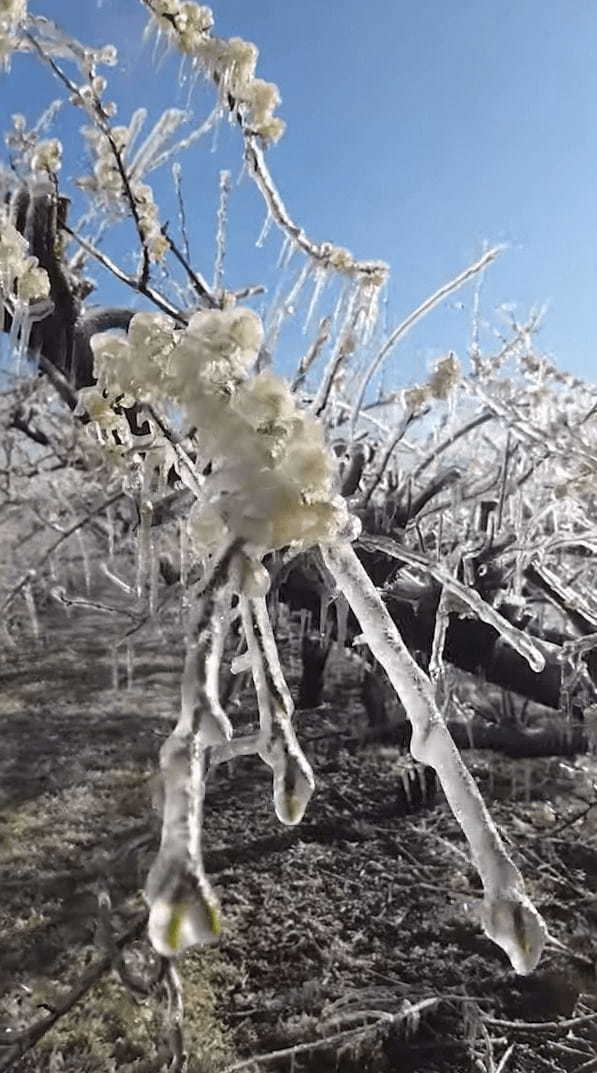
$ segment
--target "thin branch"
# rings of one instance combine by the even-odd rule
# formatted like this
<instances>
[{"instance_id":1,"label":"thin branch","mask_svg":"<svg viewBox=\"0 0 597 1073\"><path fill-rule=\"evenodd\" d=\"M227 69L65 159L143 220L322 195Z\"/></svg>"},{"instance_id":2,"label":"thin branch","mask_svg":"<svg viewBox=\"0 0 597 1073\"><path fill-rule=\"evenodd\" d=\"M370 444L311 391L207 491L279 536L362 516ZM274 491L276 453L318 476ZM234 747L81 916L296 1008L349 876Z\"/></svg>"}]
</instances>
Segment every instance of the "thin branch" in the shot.
<instances>
[{"instance_id":1,"label":"thin branch","mask_svg":"<svg viewBox=\"0 0 597 1073\"><path fill-rule=\"evenodd\" d=\"M87 240L80 236L64 222L61 227L87 254L91 256L110 272L121 282L135 291L142 294L155 304L161 310L181 324L187 324L188 318L172 305L158 292L148 284L143 285L136 277L129 276L108 257Z\"/></svg>"},{"instance_id":2,"label":"thin branch","mask_svg":"<svg viewBox=\"0 0 597 1073\"><path fill-rule=\"evenodd\" d=\"M23 1032L13 1037L10 1041L0 1042L3 1053L0 1052L0 1073L8 1070L48 1032L54 1027L57 1022L75 1006L102 977L106 973L112 968L113 958L111 953L105 955L85 971L78 982L62 1000L56 1001L50 1014L31 1026ZM146 926L146 916L144 912L126 932L115 940L116 946L120 949L141 937Z\"/></svg>"},{"instance_id":3,"label":"thin branch","mask_svg":"<svg viewBox=\"0 0 597 1073\"><path fill-rule=\"evenodd\" d=\"M500 245L492 248L479 259L457 276L437 290L404 319L390 335L370 364L363 377L359 389L353 420L353 427L360 413L368 386L371 380L377 373L393 349L406 335L414 325L449 295L456 291L485 268L503 251L504 247Z\"/></svg>"},{"instance_id":4,"label":"thin branch","mask_svg":"<svg viewBox=\"0 0 597 1073\"><path fill-rule=\"evenodd\" d=\"M413 480L417 480L425 469L435 461L444 451L450 447L458 440L481 425L489 421L494 419L494 414L490 412L483 412L457 430L435 447L417 467L412 474Z\"/></svg>"},{"instance_id":5,"label":"thin branch","mask_svg":"<svg viewBox=\"0 0 597 1073\"><path fill-rule=\"evenodd\" d=\"M266 163L264 154L255 135L243 131L245 142L245 156L248 172L253 178L265 201L267 207L278 227L286 234L289 239L313 260L325 268L333 267L330 262L330 255L335 248L329 243L315 243L291 217L274 182ZM353 260L349 266L342 270L342 274L378 282L381 275L384 279L388 273L388 266L382 261L361 261Z\"/></svg>"},{"instance_id":6,"label":"thin branch","mask_svg":"<svg viewBox=\"0 0 597 1073\"><path fill-rule=\"evenodd\" d=\"M193 288L199 297L211 308L221 308L221 302L215 297L206 281L200 273L193 269L186 254L183 253L168 233L167 224L161 227L161 233L168 241L171 251L176 259L186 272Z\"/></svg>"},{"instance_id":7,"label":"thin branch","mask_svg":"<svg viewBox=\"0 0 597 1073\"><path fill-rule=\"evenodd\" d=\"M373 480L365 494L362 506L366 507L382 479L395 449L415 417L414 413L409 410L404 415L396 433L389 445L375 474Z\"/></svg>"},{"instance_id":8,"label":"thin branch","mask_svg":"<svg viewBox=\"0 0 597 1073\"><path fill-rule=\"evenodd\" d=\"M125 497L125 493L121 491L104 501L62 533L57 539L43 554L38 561L36 567L27 571L6 597L0 609L0 616L4 613L13 600L31 581L61 544L99 514L121 499Z\"/></svg>"}]
</instances>

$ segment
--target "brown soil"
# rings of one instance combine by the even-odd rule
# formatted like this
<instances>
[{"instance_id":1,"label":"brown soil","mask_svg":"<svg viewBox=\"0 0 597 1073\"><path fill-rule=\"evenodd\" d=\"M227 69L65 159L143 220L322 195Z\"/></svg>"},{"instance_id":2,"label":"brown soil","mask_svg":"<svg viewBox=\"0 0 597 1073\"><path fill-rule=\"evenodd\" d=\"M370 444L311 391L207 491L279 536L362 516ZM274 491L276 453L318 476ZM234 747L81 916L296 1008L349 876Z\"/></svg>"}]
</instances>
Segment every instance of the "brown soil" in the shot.
<instances>
[{"instance_id":1,"label":"brown soil","mask_svg":"<svg viewBox=\"0 0 597 1073\"><path fill-rule=\"evenodd\" d=\"M510 762L478 752L467 757L527 880L530 893L548 922L552 935L569 949L549 949L535 974L515 977L501 952L484 937L476 921L479 882L464 852L462 835L438 792L408 798L401 773L408 761L395 748L357 741L363 720L355 665L346 657L333 658L324 709L296 715L298 733L317 774L317 792L300 828L280 829L272 810L269 772L252 758L218 770L210 783L206 808L206 862L224 906L225 931L218 947L188 955L180 966L186 993L186 1031L190 1073L215 1073L247 1058L246 1072L345 1073L589 1072L597 1044L597 997L594 966L597 953L597 842L590 825L594 813L560 830L593 795L593 762ZM135 647L134 683L127 689L124 667L116 690L104 616L62 618L52 610L36 648L23 630L19 649L5 655L0 676L0 1070L78 1072L161 1069L158 1054L164 1040L164 1006L157 994L141 1000L128 993L115 972L101 972L103 934L98 925L97 894L106 886L111 896L114 937L132 936L124 946L128 964L147 973L155 965L143 935L144 910L140 890L159 836L159 820L151 808L151 774L176 712L182 651L173 634ZM74 986L99 966L94 984L35 1046L18 1056L15 1038L32 1024L51 1016ZM296 696L297 640L282 644ZM249 723L254 714L248 700L234 718ZM292 1048L296 1052L260 1062L257 1057Z\"/></svg>"}]
</instances>

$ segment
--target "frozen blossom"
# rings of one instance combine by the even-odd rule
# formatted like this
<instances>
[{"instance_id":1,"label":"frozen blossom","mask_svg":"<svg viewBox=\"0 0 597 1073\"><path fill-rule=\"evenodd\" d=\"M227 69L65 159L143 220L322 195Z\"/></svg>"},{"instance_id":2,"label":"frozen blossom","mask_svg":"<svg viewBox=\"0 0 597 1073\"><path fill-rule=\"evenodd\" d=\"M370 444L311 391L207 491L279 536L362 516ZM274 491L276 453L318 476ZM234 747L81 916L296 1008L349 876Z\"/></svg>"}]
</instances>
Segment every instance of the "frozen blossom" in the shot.
<instances>
[{"instance_id":1,"label":"frozen blossom","mask_svg":"<svg viewBox=\"0 0 597 1073\"><path fill-rule=\"evenodd\" d=\"M235 109L241 115L245 132L257 135L266 146L277 142L285 131L284 121L274 114L280 102L280 94L276 85L254 77L259 50L255 45L238 37L223 39L210 35L214 22L212 11L206 6L180 0L147 0L147 6L159 27L182 53L189 56L219 87L223 100L231 98Z\"/></svg>"},{"instance_id":2,"label":"frozen blossom","mask_svg":"<svg viewBox=\"0 0 597 1073\"><path fill-rule=\"evenodd\" d=\"M87 191L104 210L119 215L134 207L143 241L152 262L161 262L170 247L167 239L162 232L158 209L151 186L141 180L145 172L154 167L166 141L186 117L186 113L176 109L167 109L133 157L133 145L146 117L146 111L140 108L133 116L129 125L116 125L110 129L95 126L85 128L84 133L93 157L92 174L78 178L78 185Z\"/></svg>"},{"instance_id":3,"label":"frozen blossom","mask_svg":"<svg viewBox=\"0 0 597 1073\"><path fill-rule=\"evenodd\" d=\"M35 147L31 156L31 171L42 171L54 174L60 170L62 158L62 145L58 138L53 138L39 142Z\"/></svg>"},{"instance_id":4,"label":"frozen blossom","mask_svg":"<svg viewBox=\"0 0 597 1073\"><path fill-rule=\"evenodd\" d=\"M13 225L9 218L6 208L0 208L0 299L7 303L16 290L18 297L28 302L37 299L46 298L51 290L48 276L44 269L40 268L36 257L30 255L28 242Z\"/></svg>"},{"instance_id":5,"label":"frozen blossom","mask_svg":"<svg viewBox=\"0 0 597 1073\"><path fill-rule=\"evenodd\" d=\"M27 16L27 0L0 0L0 71L9 67L11 53L18 46L18 28Z\"/></svg>"},{"instance_id":6,"label":"frozen blossom","mask_svg":"<svg viewBox=\"0 0 597 1073\"><path fill-rule=\"evenodd\" d=\"M140 401L156 397L183 408L188 426L196 428L202 458L212 460L211 475L205 480L204 496L192 514L189 533L204 554L219 544L225 535L248 542L263 551L293 544L307 546L330 539L348 523L345 502L333 492L334 464L318 421L300 409L286 382L269 372L249 375L263 339L261 320L248 308L231 308L194 313L185 331L177 330L168 317L158 314L137 314L132 320L126 338L106 333L93 336L92 343L99 391L106 403ZM105 429L111 420L96 393L88 399L100 425ZM81 395L81 405L85 405L87 396Z\"/></svg>"}]
</instances>

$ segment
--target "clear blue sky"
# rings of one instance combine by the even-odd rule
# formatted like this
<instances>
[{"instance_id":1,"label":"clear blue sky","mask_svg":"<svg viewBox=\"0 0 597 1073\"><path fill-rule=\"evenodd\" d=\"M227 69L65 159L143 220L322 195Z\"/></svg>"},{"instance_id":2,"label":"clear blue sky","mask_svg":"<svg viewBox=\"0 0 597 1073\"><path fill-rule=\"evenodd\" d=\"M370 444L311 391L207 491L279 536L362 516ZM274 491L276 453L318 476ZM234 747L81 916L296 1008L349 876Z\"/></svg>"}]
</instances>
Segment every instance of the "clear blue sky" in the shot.
<instances>
[{"instance_id":1,"label":"clear blue sky","mask_svg":"<svg viewBox=\"0 0 597 1073\"><path fill-rule=\"evenodd\" d=\"M540 341L563 367L597 380L597 192L597 0L309 0L215 0L216 32L255 40L261 51L259 75L279 83L288 132L268 158L291 210L315 236L346 245L360 256L385 258L394 267L389 302L390 323L396 323L414 304L481 253L484 241L510 243L510 248L487 276L483 310L490 320L500 302L515 302L521 315L533 304L551 303ZM157 74L150 67L151 46L140 44L145 15L137 0L30 0L31 9L55 19L85 41L123 43L124 68L115 79L115 97L121 102L120 119L127 121L132 108L142 103L157 115L165 103L185 105L187 92L178 93L174 77L176 65L165 64ZM449 306L411 336L394 362L410 375L449 346L461 351L468 328L468 312ZM44 103L46 82L30 59L17 59L13 78L0 81L0 124L16 109L35 117ZM203 167L187 180L192 205L191 228L199 248L213 237L213 192L220 155L203 151ZM256 210L255 220L238 229L237 240L253 245L262 215ZM229 145L239 150L235 132L224 132L224 156ZM459 297L469 304L470 290Z\"/></svg>"}]
</instances>

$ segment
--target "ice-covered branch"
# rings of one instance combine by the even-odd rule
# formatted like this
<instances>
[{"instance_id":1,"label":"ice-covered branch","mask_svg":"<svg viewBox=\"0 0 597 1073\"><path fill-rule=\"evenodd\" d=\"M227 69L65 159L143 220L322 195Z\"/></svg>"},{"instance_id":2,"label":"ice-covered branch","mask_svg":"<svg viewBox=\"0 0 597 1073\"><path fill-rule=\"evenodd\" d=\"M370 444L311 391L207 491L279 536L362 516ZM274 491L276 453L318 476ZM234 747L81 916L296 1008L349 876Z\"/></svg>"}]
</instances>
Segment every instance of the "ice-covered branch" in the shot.
<instances>
[{"instance_id":1,"label":"ice-covered branch","mask_svg":"<svg viewBox=\"0 0 597 1073\"><path fill-rule=\"evenodd\" d=\"M313 772L300 747L291 723L293 704L281 667L264 597L250 599L241 596L241 609L243 626L248 648L260 715L259 755L271 767L273 775L273 794L276 813L282 823L292 825L300 823L314 788Z\"/></svg>"},{"instance_id":2,"label":"ice-covered branch","mask_svg":"<svg viewBox=\"0 0 597 1073\"><path fill-rule=\"evenodd\" d=\"M181 711L177 724L161 750L160 762L163 790L162 836L159 853L150 870L145 887L145 897L150 909L148 929L152 944L162 956L171 957L182 953L191 946L213 941L220 932L219 905L204 870L201 843L202 814L210 747L226 742L232 737L232 728L220 704L218 678L224 642L228 627L232 588L231 571L234 566L237 546L231 543L216 562L198 597L189 627L182 685Z\"/></svg>"},{"instance_id":3,"label":"ice-covered branch","mask_svg":"<svg viewBox=\"0 0 597 1073\"><path fill-rule=\"evenodd\" d=\"M449 804L466 837L484 888L483 926L486 934L506 952L516 972L523 974L531 972L538 963L547 935L545 924L525 893L522 876L508 854L471 775L462 760L435 704L431 683L409 653L376 589L350 544L340 543L321 547L325 562L356 616L371 652L384 668L405 709L412 725L411 752L415 759L436 769Z\"/></svg>"},{"instance_id":4,"label":"ice-covered branch","mask_svg":"<svg viewBox=\"0 0 597 1073\"><path fill-rule=\"evenodd\" d=\"M453 293L485 269L503 250L503 246L496 246L487 251L482 257L472 264L461 273L442 286L425 300L402 321L392 332L383 344L367 368L359 385L355 406L355 413L352 421L355 422L362 409L367 389L372 379L379 371L393 349L423 317L439 304L449 295Z\"/></svg>"},{"instance_id":5,"label":"ice-covered branch","mask_svg":"<svg viewBox=\"0 0 597 1073\"><path fill-rule=\"evenodd\" d=\"M362 546L371 550L378 550L396 559L411 563L419 567L434 578L460 603L482 621L493 627L510 646L528 661L530 668L537 673L541 672L545 665L545 657L539 648L529 637L514 626L482 598L476 590L464 585L450 575L445 568L422 555L386 537L365 535L359 539Z\"/></svg>"}]
</instances>

